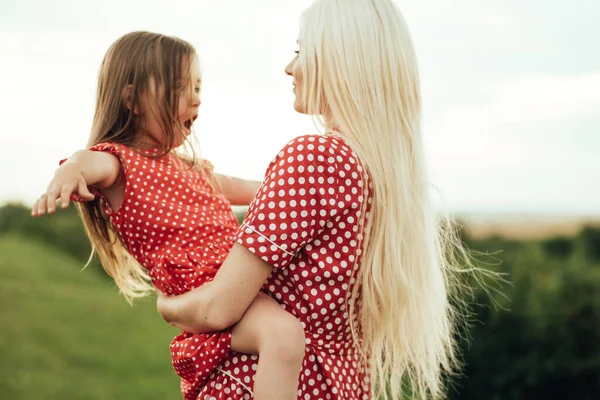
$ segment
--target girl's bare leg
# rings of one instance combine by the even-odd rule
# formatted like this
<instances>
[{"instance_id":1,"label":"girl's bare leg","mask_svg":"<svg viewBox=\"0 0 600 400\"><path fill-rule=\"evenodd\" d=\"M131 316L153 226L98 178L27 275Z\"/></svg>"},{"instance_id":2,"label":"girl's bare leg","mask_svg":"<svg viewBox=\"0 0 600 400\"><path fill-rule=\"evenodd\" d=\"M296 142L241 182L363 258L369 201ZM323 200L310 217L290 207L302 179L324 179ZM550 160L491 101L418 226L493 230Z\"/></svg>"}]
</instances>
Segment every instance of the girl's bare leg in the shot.
<instances>
[{"instance_id":1,"label":"girl's bare leg","mask_svg":"<svg viewBox=\"0 0 600 400\"><path fill-rule=\"evenodd\" d=\"M296 318L281 308L275 300L261 292L251 304L241 319L233 328L231 345L234 351L249 354L258 354L259 360L254 385L254 400L296 400L297 396L299 376L304 356L305 344L304 332L300 323Z\"/></svg>"}]
</instances>

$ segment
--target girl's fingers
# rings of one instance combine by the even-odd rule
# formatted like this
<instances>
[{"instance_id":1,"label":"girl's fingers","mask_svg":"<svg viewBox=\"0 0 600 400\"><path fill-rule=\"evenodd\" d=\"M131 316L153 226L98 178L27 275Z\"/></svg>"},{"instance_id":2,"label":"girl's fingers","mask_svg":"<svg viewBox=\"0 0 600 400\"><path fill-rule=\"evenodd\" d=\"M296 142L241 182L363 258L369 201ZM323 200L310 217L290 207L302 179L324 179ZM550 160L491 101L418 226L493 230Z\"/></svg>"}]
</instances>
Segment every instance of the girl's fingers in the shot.
<instances>
[{"instance_id":1,"label":"girl's fingers","mask_svg":"<svg viewBox=\"0 0 600 400\"><path fill-rule=\"evenodd\" d=\"M56 205L56 201L58 196L56 191L52 191L47 194L46 203L46 208L48 213L51 214L55 212Z\"/></svg>"},{"instance_id":2,"label":"girl's fingers","mask_svg":"<svg viewBox=\"0 0 600 400\"><path fill-rule=\"evenodd\" d=\"M63 187L63 188L60 195L61 205L61 206L63 209L68 207L70 198L70 196L73 191L71 190L67 187Z\"/></svg>"},{"instance_id":3,"label":"girl's fingers","mask_svg":"<svg viewBox=\"0 0 600 400\"><path fill-rule=\"evenodd\" d=\"M31 213L32 216L35 217L42 214L38 211L40 200L39 198L34 204L32 208L32 212Z\"/></svg>"},{"instance_id":4,"label":"girl's fingers","mask_svg":"<svg viewBox=\"0 0 600 400\"><path fill-rule=\"evenodd\" d=\"M37 203L36 214L39 215L44 215L46 211L46 195L42 195L38 201Z\"/></svg>"},{"instance_id":5,"label":"girl's fingers","mask_svg":"<svg viewBox=\"0 0 600 400\"><path fill-rule=\"evenodd\" d=\"M46 213L51 214L55 212L57 199L61 199L61 208L68 208L70 197L74 192L77 188L81 194L81 196L88 200L94 199L94 195L90 193L83 181L78 183L76 182L66 184L64 183L61 184L55 181L64 181L64 179L54 179L50 184L45 194L42 195L33 205L31 214L33 217L43 215Z\"/></svg>"},{"instance_id":6,"label":"girl's fingers","mask_svg":"<svg viewBox=\"0 0 600 400\"><path fill-rule=\"evenodd\" d=\"M86 181L81 180L79 183L78 190L78 194L85 200L91 201L95 198L94 194L91 193L88 188L85 182Z\"/></svg>"}]
</instances>

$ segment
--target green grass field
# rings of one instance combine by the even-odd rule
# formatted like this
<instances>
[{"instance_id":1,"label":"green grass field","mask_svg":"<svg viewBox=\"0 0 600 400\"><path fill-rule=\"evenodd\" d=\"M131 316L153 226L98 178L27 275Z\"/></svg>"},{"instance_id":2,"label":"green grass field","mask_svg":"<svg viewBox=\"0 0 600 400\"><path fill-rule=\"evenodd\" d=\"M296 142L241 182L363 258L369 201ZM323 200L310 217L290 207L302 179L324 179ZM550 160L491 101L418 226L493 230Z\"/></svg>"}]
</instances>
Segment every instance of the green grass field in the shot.
<instances>
[{"instance_id":1,"label":"green grass field","mask_svg":"<svg viewBox=\"0 0 600 400\"><path fill-rule=\"evenodd\" d=\"M81 271L89 245L73 208L52 217L31 219L29 208L21 205L0 206L0 400L18 400L75 399L96 400L181 399L178 379L171 367L168 345L177 330L162 321L155 309L155 299L148 299L131 308L98 266ZM468 248L495 256L481 259L482 266L505 273L510 285L504 285L496 296L506 308L493 306L493 301L480 289L476 289L469 343L461 340L465 364L464 374L455 380L456 390L450 391L449 400L532 399L600 399L600 262L600 230L589 225L573 236L558 236L546 239L510 240L497 237L475 239L466 234L463 238Z\"/></svg>"},{"instance_id":2,"label":"green grass field","mask_svg":"<svg viewBox=\"0 0 600 400\"><path fill-rule=\"evenodd\" d=\"M83 399L87 400L180 399L178 379L171 367L168 345L177 330L164 322L156 312L154 299L145 299L132 307L119 295L111 281L92 271L81 271L82 264L54 248L21 237L0 235L0 399Z\"/></svg>"}]
</instances>

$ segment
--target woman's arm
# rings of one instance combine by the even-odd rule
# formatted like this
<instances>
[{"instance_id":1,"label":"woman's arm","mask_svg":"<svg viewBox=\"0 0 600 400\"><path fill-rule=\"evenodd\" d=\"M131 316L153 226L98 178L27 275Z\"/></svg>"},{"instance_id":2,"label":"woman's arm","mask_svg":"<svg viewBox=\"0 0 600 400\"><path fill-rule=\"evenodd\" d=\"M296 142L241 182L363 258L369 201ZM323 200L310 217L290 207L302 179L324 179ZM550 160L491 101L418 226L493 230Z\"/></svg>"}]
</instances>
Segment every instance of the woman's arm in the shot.
<instances>
[{"instance_id":1,"label":"woman's arm","mask_svg":"<svg viewBox=\"0 0 600 400\"><path fill-rule=\"evenodd\" d=\"M272 271L273 267L241 245L236 243L215 277L213 281L182 295L171 297L159 295L157 306L159 312L167 322L186 331L199 333L222 330L238 322L257 295L260 289Z\"/></svg>"},{"instance_id":2,"label":"woman's arm","mask_svg":"<svg viewBox=\"0 0 600 400\"><path fill-rule=\"evenodd\" d=\"M336 171L347 168L340 167L330 151L336 150L331 146L336 139L308 135L294 139L284 148L270 165L265 180L255 197L235 238L236 243L212 282L179 296L167 298L163 296L159 298L158 310L168 322L187 331L204 332L224 329L238 322L273 270L286 268L304 246L320 234L330 219L352 205L337 196L341 184ZM343 143L336 142L339 154L349 158L350 151ZM278 199L273 201L263 199Z\"/></svg>"},{"instance_id":3,"label":"woman's arm","mask_svg":"<svg viewBox=\"0 0 600 400\"><path fill-rule=\"evenodd\" d=\"M215 179L216 177L219 192L224 195L231 204L235 206L245 206L249 205L262 183L258 181L251 181L227 176L219 174L215 174Z\"/></svg>"},{"instance_id":4,"label":"woman's arm","mask_svg":"<svg viewBox=\"0 0 600 400\"><path fill-rule=\"evenodd\" d=\"M54 212L56 207L56 200L61 199L61 208L66 208L69 203L70 196L75 193L85 200L93 200L95 196L87 190L87 186L91 185L101 189L109 188L117 181L121 169L119 159L114 155L107 153L88 150L80 150L74 154L56 170L55 175L44 194L37 200L32 209L32 217Z\"/></svg>"}]
</instances>

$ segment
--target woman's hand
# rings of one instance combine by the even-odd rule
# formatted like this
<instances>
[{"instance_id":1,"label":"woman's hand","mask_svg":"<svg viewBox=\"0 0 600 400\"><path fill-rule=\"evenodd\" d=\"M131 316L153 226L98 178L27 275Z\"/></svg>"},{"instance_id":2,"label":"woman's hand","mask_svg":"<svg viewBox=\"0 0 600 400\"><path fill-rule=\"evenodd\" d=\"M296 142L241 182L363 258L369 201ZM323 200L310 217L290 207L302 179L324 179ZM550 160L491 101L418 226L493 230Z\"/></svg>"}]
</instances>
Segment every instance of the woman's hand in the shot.
<instances>
[{"instance_id":1,"label":"woman's hand","mask_svg":"<svg viewBox=\"0 0 600 400\"><path fill-rule=\"evenodd\" d=\"M202 325L205 329L199 328L196 319L204 314L200 311L205 307L206 301L206 296L210 294L211 281L194 290L194 291L175 296L168 296L159 290L156 290L157 296L157 311L166 322L173 326L190 333L198 333L221 330L228 326L223 327L212 325L208 326Z\"/></svg>"},{"instance_id":2,"label":"woman's hand","mask_svg":"<svg viewBox=\"0 0 600 400\"><path fill-rule=\"evenodd\" d=\"M157 310L165 322L166 322L173 326L178 328L183 329L181 326L177 326L176 324L172 322L174 318L173 311L173 303L176 302L176 297L170 297L158 289L155 289L157 296Z\"/></svg>"},{"instance_id":3,"label":"woman's hand","mask_svg":"<svg viewBox=\"0 0 600 400\"><path fill-rule=\"evenodd\" d=\"M256 297L262 286L274 268L241 245L235 243L224 263L219 269L213 281L206 283L191 291L177 296L167 296L161 293L157 300L157 308L163 319L172 325L191 333L201 333L224 330L238 322L248 307Z\"/></svg>"},{"instance_id":4,"label":"woman's hand","mask_svg":"<svg viewBox=\"0 0 600 400\"><path fill-rule=\"evenodd\" d=\"M171 303L168 296L161 291L156 288L157 300L157 311L166 322L171 323L169 316L171 315L172 311L170 307Z\"/></svg>"},{"instance_id":5,"label":"woman's hand","mask_svg":"<svg viewBox=\"0 0 600 400\"><path fill-rule=\"evenodd\" d=\"M66 162L58 168L45 193L37 200L32 209L32 217L44 215L47 211L50 215L55 212L57 200L61 199L61 208L68 208L70 198L72 194L78 194L83 200L90 201L96 197L88 190L86 182L80 167L75 163Z\"/></svg>"}]
</instances>

